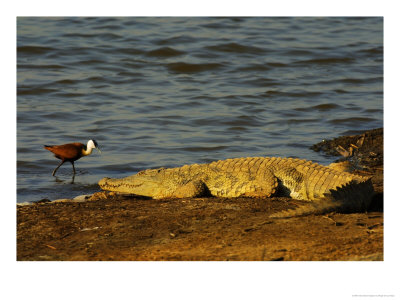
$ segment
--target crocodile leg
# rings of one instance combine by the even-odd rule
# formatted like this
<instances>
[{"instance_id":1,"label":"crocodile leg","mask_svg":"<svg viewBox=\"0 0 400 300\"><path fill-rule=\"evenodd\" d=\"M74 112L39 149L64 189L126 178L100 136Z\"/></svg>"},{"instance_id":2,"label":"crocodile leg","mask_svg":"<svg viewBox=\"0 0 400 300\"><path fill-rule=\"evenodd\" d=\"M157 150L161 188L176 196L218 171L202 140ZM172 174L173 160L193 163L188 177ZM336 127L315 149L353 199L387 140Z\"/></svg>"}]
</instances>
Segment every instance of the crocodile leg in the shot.
<instances>
[{"instance_id":1,"label":"crocodile leg","mask_svg":"<svg viewBox=\"0 0 400 300\"><path fill-rule=\"evenodd\" d=\"M302 173L291 167L283 168L278 170L274 172L275 176L279 179L281 184L280 187L284 194L286 194L294 199L301 200L310 200L309 195L310 194L306 187L304 177Z\"/></svg>"},{"instance_id":2,"label":"crocodile leg","mask_svg":"<svg viewBox=\"0 0 400 300\"><path fill-rule=\"evenodd\" d=\"M210 193L207 187L203 181L199 180L193 180L184 185L177 188L173 193L172 197L181 198L193 198L210 195Z\"/></svg>"}]
</instances>

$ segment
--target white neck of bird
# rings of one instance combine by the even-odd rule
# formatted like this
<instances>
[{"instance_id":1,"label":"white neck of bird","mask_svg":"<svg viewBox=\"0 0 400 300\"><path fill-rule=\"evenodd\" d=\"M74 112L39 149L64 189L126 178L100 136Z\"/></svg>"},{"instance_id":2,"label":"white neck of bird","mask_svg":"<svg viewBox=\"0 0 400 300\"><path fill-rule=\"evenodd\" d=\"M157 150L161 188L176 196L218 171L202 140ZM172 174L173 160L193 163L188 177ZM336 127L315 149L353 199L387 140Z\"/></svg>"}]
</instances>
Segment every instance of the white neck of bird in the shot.
<instances>
[{"instance_id":1,"label":"white neck of bird","mask_svg":"<svg viewBox=\"0 0 400 300\"><path fill-rule=\"evenodd\" d=\"M90 139L87 144L86 150L82 149L82 152L83 156L89 155L91 154L93 149L96 148L94 144Z\"/></svg>"},{"instance_id":2,"label":"white neck of bird","mask_svg":"<svg viewBox=\"0 0 400 300\"><path fill-rule=\"evenodd\" d=\"M87 150L82 149L82 154L85 156L90 155L92 152L94 148L90 147L87 147Z\"/></svg>"}]
</instances>

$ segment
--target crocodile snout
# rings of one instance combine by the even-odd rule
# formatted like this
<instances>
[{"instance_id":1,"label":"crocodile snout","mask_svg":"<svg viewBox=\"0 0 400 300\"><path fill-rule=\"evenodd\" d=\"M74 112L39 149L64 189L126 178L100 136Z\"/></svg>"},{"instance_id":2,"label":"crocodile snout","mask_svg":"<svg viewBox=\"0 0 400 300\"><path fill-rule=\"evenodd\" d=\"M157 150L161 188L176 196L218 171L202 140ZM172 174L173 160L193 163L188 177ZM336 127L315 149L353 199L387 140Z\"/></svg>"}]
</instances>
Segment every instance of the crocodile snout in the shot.
<instances>
[{"instance_id":1,"label":"crocodile snout","mask_svg":"<svg viewBox=\"0 0 400 300\"><path fill-rule=\"evenodd\" d=\"M104 186L110 178L108 177L104 177L106 178L101 179L98 183L100 186Z\"/></svg>"}]
</instances>

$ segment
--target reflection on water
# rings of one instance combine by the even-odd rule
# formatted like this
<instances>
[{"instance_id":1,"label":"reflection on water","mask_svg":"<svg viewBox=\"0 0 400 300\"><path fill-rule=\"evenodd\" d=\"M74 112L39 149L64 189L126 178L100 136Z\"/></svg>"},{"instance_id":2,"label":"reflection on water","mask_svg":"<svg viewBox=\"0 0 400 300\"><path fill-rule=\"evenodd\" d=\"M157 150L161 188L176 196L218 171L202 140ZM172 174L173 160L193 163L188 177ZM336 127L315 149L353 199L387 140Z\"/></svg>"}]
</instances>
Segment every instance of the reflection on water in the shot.
<instances>
[{"instance_id":1,"label":"reflection on water","mask_svg":"<svg viewBox=\"0 0 400 300\"><path fill-rule=\"evenodd\" d=\"M29 201L45 198L53 199L74 196L98 190L97 181L105 176L122 177L145 168L207 162L212 160L246 156L292 156L328 163L331 159L309 150L309 146L323 139L383 126L383 18L17 18L17 140L18 202ZM57 173L61 181L55 180L50 174L59 162L43 149L43 144L59 144L76 141L84 143L93 138L98 141L104 152L80 159L76 164L77 174L74 184L69 183L73 172L68 166L62 166Z\"/></svg>"}]
</instances>

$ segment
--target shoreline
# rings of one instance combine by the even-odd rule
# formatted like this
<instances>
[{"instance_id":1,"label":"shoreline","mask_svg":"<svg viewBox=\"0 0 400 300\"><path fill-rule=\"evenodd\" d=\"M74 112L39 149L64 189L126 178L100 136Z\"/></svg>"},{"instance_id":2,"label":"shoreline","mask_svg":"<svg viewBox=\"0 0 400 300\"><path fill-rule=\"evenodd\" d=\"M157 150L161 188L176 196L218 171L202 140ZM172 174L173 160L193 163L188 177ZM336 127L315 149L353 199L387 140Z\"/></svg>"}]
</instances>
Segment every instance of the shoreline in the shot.
<instances>
[{"instance_id":1,"label":"shoreline","mask_svg":"<svg viewBox=\"0 0 400 300\"><path fill-rule=\"evenodd\" d=\"M206 260L245 260L249 261L274 260L383 260L383 129L377 129L365 132L363 143L357 150L357 156L364 169L353 171L371 175L376 194L373 202L367 212L355 213L331 213L323 215L313 215L274 220L266 218L270 214L283 210L292 209L305 203L285 197L261 198L194 198L157 200L118 195L114 193L100 192L90 195L83 195L70 199L59 199L52 201L41 201L25 204L17 202L17 260L48 260L55 261L64 260ZM347 149L360 139L361 135L341 138L323 142L330 149L339 145ZM351 160L340 158L337 163L341 165ZM322 146L319 151L327 151Z\"/></svg>"}]
</instances>

